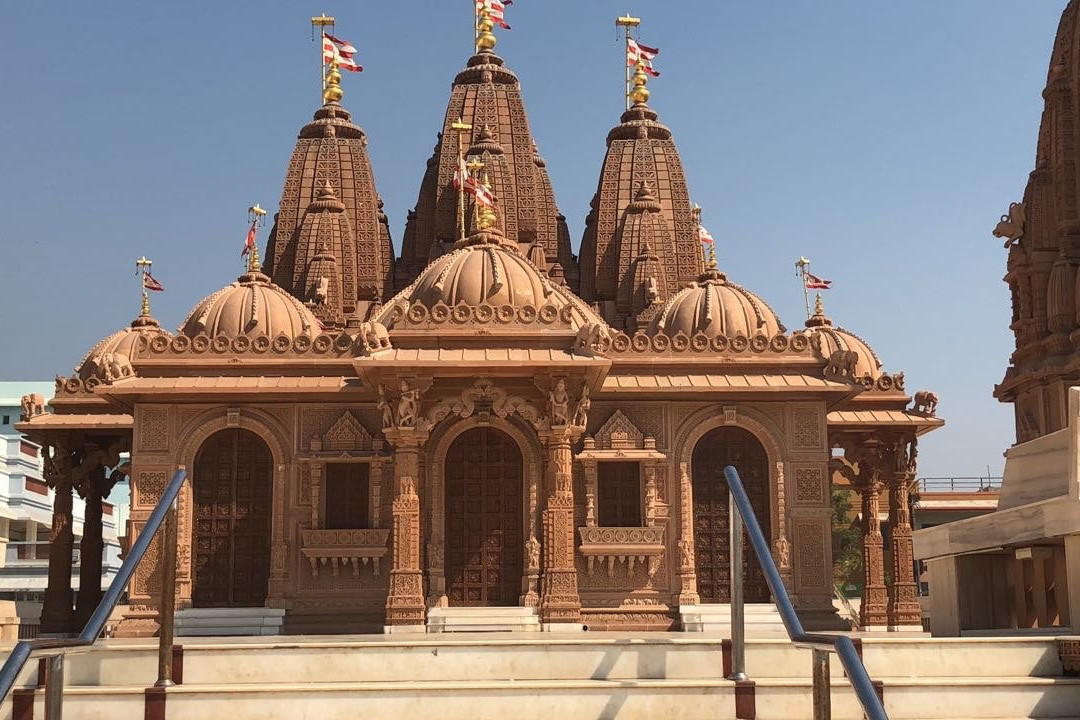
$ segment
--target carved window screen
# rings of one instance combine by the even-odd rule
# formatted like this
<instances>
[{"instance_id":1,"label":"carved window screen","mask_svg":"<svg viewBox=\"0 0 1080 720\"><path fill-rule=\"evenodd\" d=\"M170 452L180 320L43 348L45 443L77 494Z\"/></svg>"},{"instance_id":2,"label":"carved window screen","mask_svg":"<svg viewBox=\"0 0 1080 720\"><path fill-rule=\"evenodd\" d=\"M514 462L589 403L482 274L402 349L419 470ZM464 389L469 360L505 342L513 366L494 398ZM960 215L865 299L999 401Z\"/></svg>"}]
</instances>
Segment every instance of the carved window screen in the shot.
<instances>
[{"instance_id":1,"label":"carved window screen","mask_svg":"<svg viewBox=\"0 0 1080 720\"><path fill-rule=\"evenodd\" d=\"M369 465L365 463L328 463L326 478L326 502L325 523L326 529L364 529L371 528L369 500Z\"/></svg>"},{"instance_id":2,"label":"carved window screen","mask_svg":"<svg viewBox=\"0 0 1080 720\"><path fill-rule=\"evenodd\" d=\"M642 526L640 462L601 462L598 466L597 486L598 525L606 527L638 527Z\"/></svg>"}]
</instances>

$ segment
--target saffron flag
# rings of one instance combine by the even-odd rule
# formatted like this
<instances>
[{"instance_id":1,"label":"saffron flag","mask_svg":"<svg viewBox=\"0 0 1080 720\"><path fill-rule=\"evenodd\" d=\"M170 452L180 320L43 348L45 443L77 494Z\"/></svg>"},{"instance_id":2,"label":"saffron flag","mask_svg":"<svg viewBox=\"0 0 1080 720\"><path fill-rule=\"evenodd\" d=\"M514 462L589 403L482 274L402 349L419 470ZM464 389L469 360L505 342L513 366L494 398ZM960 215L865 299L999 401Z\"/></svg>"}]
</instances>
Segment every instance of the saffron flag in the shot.
<instances>
[{"instance_id":1,"label":"saffron flag","mask_svg":"<svg viewBox=\"0 0 1080 720\"><path fill-rule=\"evenodd\" d=\"M824 290L831 289L831 280L822 279L808 272L804 272L804 283L806 289Z\"/></svg>"},{"instance_id":2,"label":"saffron flag","mask_svg":"<svg viewBox=\"0 0 1080 720\"><path fill-rule=\"evenodd\" d=\"M486 8L492 21L502 28L507 30L512 29L510 25L506 23L504 15L505 10L505 6L512 4L512 0L477 0L476 5L476 9L477 13Z\"/></svg>"},{"instance_id":3,"label":"saffron flag","mask_svg":"<svg viewBox=\"0 0 1080 720\"><path fill-rule=\"evenodd\" d=\"M247 255L255 248L257 220L253 221L248 231L244 248L241 254L241 258Z\"/></svg>"},{"instance_id":4,"label":"saffron flag","mask_svg":"<svg viewBox=\"0 0 1080 720\"><path fill-rule=\"evenodd\" d=\"M362 72L364 68L355 61L356 48L346 41L337 38L324 32L323 37L323 63L336 63L340 69L352 72Z\"/></svg>"},{"instance_id":5,"label":"saffron flag","mask_svg":"<svg viewBox=\"0 0 1080 720\"><path fill-rule=\"evenodd\" d=\"M632 39L627 38L627 64L631 67L635 67L640 63L644 72L655 77L660 75L659 71L654 70L651 62L659 53L659 49L643 45Z\"/></svg>"},{"instance_id":6,"label":"saffron flag","mask_svg":"<svg viewBox=\"0 0 1080 720\"><path fill-rule=\"evenodd\" d=\"M162 291L165 289L148 271L143 273L143 288L152 291Z\"/></svg>"}]
</instances>

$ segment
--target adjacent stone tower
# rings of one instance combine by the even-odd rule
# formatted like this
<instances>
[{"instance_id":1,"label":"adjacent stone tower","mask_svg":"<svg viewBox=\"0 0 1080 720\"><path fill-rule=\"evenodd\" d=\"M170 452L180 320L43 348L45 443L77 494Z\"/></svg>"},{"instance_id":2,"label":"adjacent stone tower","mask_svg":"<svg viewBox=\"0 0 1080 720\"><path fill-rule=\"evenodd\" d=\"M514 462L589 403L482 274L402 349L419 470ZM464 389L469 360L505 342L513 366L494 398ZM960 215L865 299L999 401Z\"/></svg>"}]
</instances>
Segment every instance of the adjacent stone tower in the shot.
<instances>
[{"instance_id":1,"label":"adjacent stone tower","mask_svg":"<svg viewBox=\"0 0 1080 720\"><path fill-rule=\"evenodd\" d=\"M350 318L363 322L392 292L394 254L387 221L375 183L366 147L367 137L340 102L342 93L336 68L329 75L323 106L300 132L288 169L279 207L268 243L265 271L274 282L308 305L325 326L343 327Z\"/></svg>"},{"instance_id":2,"label":"adjacent stone tower","mask_svg":"<svg viewBox=\"0 0 1080 720\"><path fill-rule=\"evenodd\" d=\"M482 18L477 52L468 60L467 67L456 76L441 132L422 181L416 206L408 216L397 272L397 285L400 290L412 282L431 260L449 250L460 234L458 219L458 195L452 184L459 161L459 145L468 162L481 164L498 203L498 215L503 234L555 281L565 280L572 289L577 289L577 267L564 217L559 213L548 173L531 134L517 77L493 51L496 37L482 26L491 21Z\"/></svg>"}]
</instances>

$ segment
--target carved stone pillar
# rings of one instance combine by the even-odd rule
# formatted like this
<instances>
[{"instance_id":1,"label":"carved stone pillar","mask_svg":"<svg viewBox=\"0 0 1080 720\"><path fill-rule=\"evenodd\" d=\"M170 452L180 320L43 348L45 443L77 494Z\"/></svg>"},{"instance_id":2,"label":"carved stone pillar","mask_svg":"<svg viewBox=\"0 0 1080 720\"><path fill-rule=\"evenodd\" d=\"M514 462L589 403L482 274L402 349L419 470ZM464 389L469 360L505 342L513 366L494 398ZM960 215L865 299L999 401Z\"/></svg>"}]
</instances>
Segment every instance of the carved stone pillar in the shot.
<instances>
[{"instance_id":1,"label":"carved stone pillar","mask_svg":"<svg viewBox=\"0 0 1080 720\"><path fill-rule=\"evenodd\" d=\"M574 502L572 488L572 464L571 443L583 428L564 426L553 426L544 438L549 452L546 491L546 506L543 512L543 543L540 612L542 623L581 623L581 618L574 550Z\"/></svg>"},{"instance_id":2,"label":"carved stone pillar","mask_svg":"<svg viewBox=\"0 0 1080 720\"><path fill-rule=\"evenodd\" d=\"M404 626L423 626L425 621L425 608L420 560L420 504L416 489L418 483L419 451L427 436L427 432L414 427L384 429L387 440L394 445L394 477L391 514L392 564L389 593L386 604L386 623L387 627Z\"/></svg>"},{"instance_id":3,"label":"carved stone pillar","mask_svg":"<svg viewBox=\"0 0 1080 720\"><path fill-rule=\"evenodd\" d=\"M894 449L894 464L890 479L891 569L892 584L888 594L887 618L890 627L913 626L921 627L921 608L918 601L914 570L912 533L909 502L909 487L914 478L915 460L915 440L911 440L910 452L906 441L897 443Z\"/></svg>"},{"instance_id":4,"label":"carved stone pillar","mask_svg":"<svg viewBox=\"0 0 1080 720\"><path fill-rule=\"evenodd\" d=\"M71 585L73 548L74 544L72 525L74 457L66 444L56 444L53 448L53 455L45 460L45 478L48 485L55 493L50 539L48 580L41 617L41 633L67 633L72 631L74 622L73 591Z\"/></svg>"},{"instance_id":5,"label":"carved stone pillar","mask_svg":"<svg viewBox=\"0 0 1080 720\"><path fill-rule=\"evenodd\" d=\"M882 485L878 479L878 474L873 470L868 471L860 467L860 475L867 478L864 484L859 488L862 495L863 534L863 561L864 579L860 615L860 622L863 627L878 627L885 626L887 622L887 596L884 579L883 539L880 527L879 512L879 498ZM864 458L860 461L860 465L868 461Z\"/></svg>"},{"instance_id":6,"label":"carved stone pillar","mask_svg":"<svg viewBox=\"0 0 1080 720\"><path fill-rule=\"evenodd\" d=\"M773 554L783 583L789 594L793 598L793 602L797 602L794 591L794 577L791 559L791 550L787 527L787 509L784 465L783 461L776 461L775 466L775 479L777 510L776 534L773 545Z\"/></svg>"},{"instance_id":7,"label":"carved stone pillar","mask_svg":"<svg viewBox=\"0 0 1080 720\"><path fill-rule=\"evenodd\" d=\"M98 463L86 475L76 488L85 502L83 534L80 544L80 588L77 598L75 621L77 626L83 626L93 613L102 596L101 583L104 545L102 536L103 500L108 496L113 484L112 480L106 477L106 467Z\"/></svg>"},{"instance_id":8,"label":"carved stone pillar","mask_svg":"<svg viewBox=\"0 0 1080 720\"><path fill-rule=\"evenodd\" d=\"M694 540L692 484L689 474L688 463L680 462L679 468L680 524L680 535L677 543L678 553L679 592L675 600L678 605L697 605L701 601L697 591Z\"/></svg>"}]
</instances>

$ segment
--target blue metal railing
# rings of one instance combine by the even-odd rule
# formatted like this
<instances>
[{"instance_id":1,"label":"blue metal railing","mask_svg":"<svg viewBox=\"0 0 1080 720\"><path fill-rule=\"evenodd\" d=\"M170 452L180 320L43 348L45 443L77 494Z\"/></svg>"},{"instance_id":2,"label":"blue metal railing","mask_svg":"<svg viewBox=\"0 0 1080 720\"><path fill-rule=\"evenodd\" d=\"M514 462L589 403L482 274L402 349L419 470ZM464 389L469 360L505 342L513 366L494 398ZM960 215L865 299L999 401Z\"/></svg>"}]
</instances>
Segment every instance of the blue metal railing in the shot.
<instances>
[{"instance_id":1,"label":"blue metal railing","mask_svg":"<svg viewBox=\"0 0 1080 720\"><path fill-rule=\"evenodd\" d=\"M828 720L831 716L831 707L828 652L837 654L868 720L889 720L855 645L847 635L818 634L805 632L785 588L767 542L738 473L734 467L728 465L724 471L731 497L732 603L733 678L742 679L746 677L743 663L744 647L734 647L744 643L742 623L742 564L741 560L742 532L741 525L745 524L747 533L789 637L795 647L812 650L814 720Z\"/></svg>"}]
</instances>

